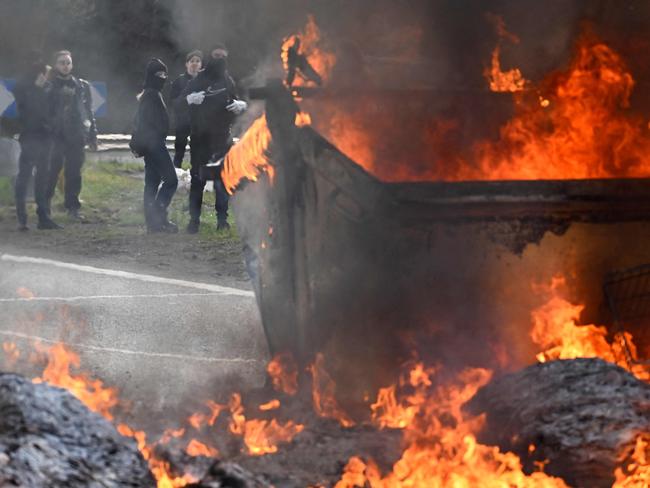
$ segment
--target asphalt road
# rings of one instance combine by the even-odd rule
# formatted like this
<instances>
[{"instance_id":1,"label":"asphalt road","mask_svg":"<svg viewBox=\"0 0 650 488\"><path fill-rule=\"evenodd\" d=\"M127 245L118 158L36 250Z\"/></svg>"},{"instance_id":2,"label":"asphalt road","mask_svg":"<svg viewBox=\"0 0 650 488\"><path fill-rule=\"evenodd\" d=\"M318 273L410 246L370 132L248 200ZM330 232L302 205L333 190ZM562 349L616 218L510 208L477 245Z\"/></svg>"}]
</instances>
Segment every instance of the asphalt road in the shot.
<instances>
[{"instance_id":1,"label":"asphalt road","mask_svg":"<svg viewBox=\"0 0 650 488\"><path fill-rule=\"evenodd\" d=\"M0 245L0 342L14 342L25 357L37 340L47 346L61 341L80 355L82 370L119 389L121 397L133 402L135 410L153 411L174 408L186 401L211 398L223 391L241 390L262 385L268 352L253 292L211 283L198 283L133 273L102 263L101 267L90 267L81 262L59 261L5 253ZM28 375L37 367L18 362L18 371Z\"/></svg>"}]
</instances>

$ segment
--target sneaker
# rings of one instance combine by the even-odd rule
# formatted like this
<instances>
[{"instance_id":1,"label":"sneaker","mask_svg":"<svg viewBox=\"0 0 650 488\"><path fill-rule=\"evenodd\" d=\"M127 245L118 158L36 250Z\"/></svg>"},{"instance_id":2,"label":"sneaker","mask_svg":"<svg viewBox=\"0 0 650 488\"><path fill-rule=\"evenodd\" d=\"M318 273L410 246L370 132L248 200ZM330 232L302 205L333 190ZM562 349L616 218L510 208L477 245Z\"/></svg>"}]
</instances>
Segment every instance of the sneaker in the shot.
<instances>
[{"instance_id":1,"label":"sneaker","mask_svg":"<svg viewBox=\"0 0 650 488\"><path fill-rule=\"evenodd\" d=\"M43 218L39 220L37 227L40 230L57 230L62 229L64 228L49 218Z\"/></svg>"},{"instance_id":2,"label":"sneaker","mask_svg":"<svg viewBox=\"0 0 650 488\"><path fill-rule=\"evenodd\" d=\"M164 221L160 226L160 230L161 232L173 234L178 233L178 226L174 223L170 221Z\"/></svg>"},{"instance_id":3,"label":"sneaker","mask_svg":"<svg viewBox=\"0 0 650 488\"><path fill-rule=\"evenodd\" d=\"M228 222L226 221L218 221L217 226L217 230L220 231L226 231L230 229L230 226Z\"/></svg>"},{"instance_id":4,"label":"sneaker","mask_svg":"<svg viewBox=\"0 0 650 488\"><path fill-rule=\"evenodd\" d=\"M74 220L80 221L84 221L85 217L81 214L80 215L79 209L68 209L67 213L68 217Z\"/></svg>"},{"instance_id":5,"label":"sneaker","mask_svg":"<svg viewBox=\"0 0 650 488\"><path fill-rule=\"evenodd\" d=\"M190 220L186 228L186 232L189 234L196 234L199 232L200 222L199 220Z\"/></svg>"},{"instance_id":6,"label":"sneaker","mask_svg":"<svg viewBox=\"0 0 650 488\"><path fill-rule=\"evenodd\" d=\"M17 230L21 232L24 232L29 230L29 228L26 223L19 223L17 227Z\"/></svg>"}]
</instances>

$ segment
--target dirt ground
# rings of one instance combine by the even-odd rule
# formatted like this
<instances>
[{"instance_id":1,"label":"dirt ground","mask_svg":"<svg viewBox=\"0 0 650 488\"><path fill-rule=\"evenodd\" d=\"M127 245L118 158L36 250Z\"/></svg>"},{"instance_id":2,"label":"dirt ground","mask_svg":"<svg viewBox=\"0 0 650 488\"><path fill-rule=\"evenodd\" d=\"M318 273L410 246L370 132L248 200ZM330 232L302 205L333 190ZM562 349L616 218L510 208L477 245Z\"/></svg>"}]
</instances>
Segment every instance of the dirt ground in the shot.
<instances>
[{"instance_id":1,"label":"dirt ground","mask_svg":"<svg viewBox=\"0 0 650 488\"><path fill-rule=\"evenodd\" d=\"M53 219L64 226L64 230L48 231L37 230L33 203L29 207L29 232L17 231L11 181L5 177L0 183L0 248L3 253L35 256L130 271L201 282L215 283L247 289L251 288L244 264L235 223L230 216L231 230L218 232L215 228L214 197L212 193L205 193L202 226L199 234L189 235L184 232L188 221L188 194L186 188L179 188L170 207L170 218L179 225L180 231L177 235L156 234L150 235L146 233L142 208L143 173L141 165L102 163L90 163L84 169L84 185L81 193L83 222L69 220L62 207L61 191L57 191L53 207Z\"/></svg>"}]
</instances>

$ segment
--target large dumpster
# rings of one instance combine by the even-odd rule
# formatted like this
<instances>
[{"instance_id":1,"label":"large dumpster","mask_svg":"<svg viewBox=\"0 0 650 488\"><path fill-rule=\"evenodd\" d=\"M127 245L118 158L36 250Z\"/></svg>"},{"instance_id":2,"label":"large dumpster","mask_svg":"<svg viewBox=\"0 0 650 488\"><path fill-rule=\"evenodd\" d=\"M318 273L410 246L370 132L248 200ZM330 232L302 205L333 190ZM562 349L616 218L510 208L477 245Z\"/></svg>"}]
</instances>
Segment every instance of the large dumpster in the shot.
<instances>
[{"instance_id":1,"label":"large dumpster","mask_svg":"<svg viewBox=\"0 0 650 488\"><path fill-rule=\"evenodd\" d=\"M270 142L258 154L273 170L255 177L256 181L238 180L232 203L272 354L288 350L306 362L314 352L325 352L339 378L344 378L350 362L360 363L368 378L350 381L350 389L383 382L384 376L418 349L419 355L450 364L491 364L508 355L508 364L526 363L532 355L528 334L531 308L537 303L529 282L547 280L561 271L574 280L577 297L602 321L602 279L608 271L650 261L650 247L644 244L650 236L650 179L532 181L476 181L445 183L381 183L308 126L293 125L297 107L279 84L264 92Z\"/></svg>"}]
</instances>

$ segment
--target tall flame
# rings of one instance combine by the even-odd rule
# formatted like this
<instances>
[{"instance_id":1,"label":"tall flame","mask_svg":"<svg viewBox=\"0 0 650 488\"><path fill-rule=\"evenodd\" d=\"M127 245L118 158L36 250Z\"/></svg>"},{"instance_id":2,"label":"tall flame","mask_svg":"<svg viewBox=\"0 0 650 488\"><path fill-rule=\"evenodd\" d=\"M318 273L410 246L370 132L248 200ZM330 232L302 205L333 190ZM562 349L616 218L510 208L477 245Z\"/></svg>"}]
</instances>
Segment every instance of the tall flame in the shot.
<instances>
[{"instance_id":1,"label":"tall flame","mask_svg":"<svg viewBox=\"0 0 650 488\"><path fill-rule=\"evenodd\" d=\"M273 181L274 169L270 163L267 151L271 142L271 134L267 124L266 116L263 115L253 122L240 141L231 148L225 158L221 177L227 191L232 194L241 181L247 179L256 182L262 172L266 172Z\"/></svg>"},{"instance_id":2,"label":"tall flame","mask_svg":"<svg viewBox=\"0 0 650 488\"><path fill-rule=\"evenodd\" d=\"M508 486L544 488L566 486L562 480L537 472L528 475L524 474L519 458L511 453L501 453L498 448L478 444L473 433L481 426L482 419L464 419L460 407L483 385L491 378L487 370L475 369L462 372L457 385L433 387L432 381L415 382L416 390L414 395L395 401L403 413L415 407L415 413L404 426L404 439L407 445L401 458L387 475L383 475L377 465L371 460L365 461L358 457L351 457L336 488L370 487L375 488L438 487ZM413 368L423 372L422 365L418 364ZM413 397L418 398L417 405L413 401Z\"/></svg>"},{"instance_id":3,"label":"tall flame","mask_svg":"<svg viewBox=\"0 0 650 488\"><path fill-rule=\"evenodd\" d=\"M565 283L565 279L558 275L545 291L551 295L546 303L531 312L532 323L531 338L542 350L536 357L541 362L558 359L590 358L597 357L616 364L630 371L640 379L650 381L650 373L640 366L629 365L621 345L618 341L609 342L607 327L592 325L579 325L579 317L585 306L571 303L560 295L560 289ZM633 360L638 362L632 336L626 332L626 342L629 344Z\"/></svg>"}]
</instances>

